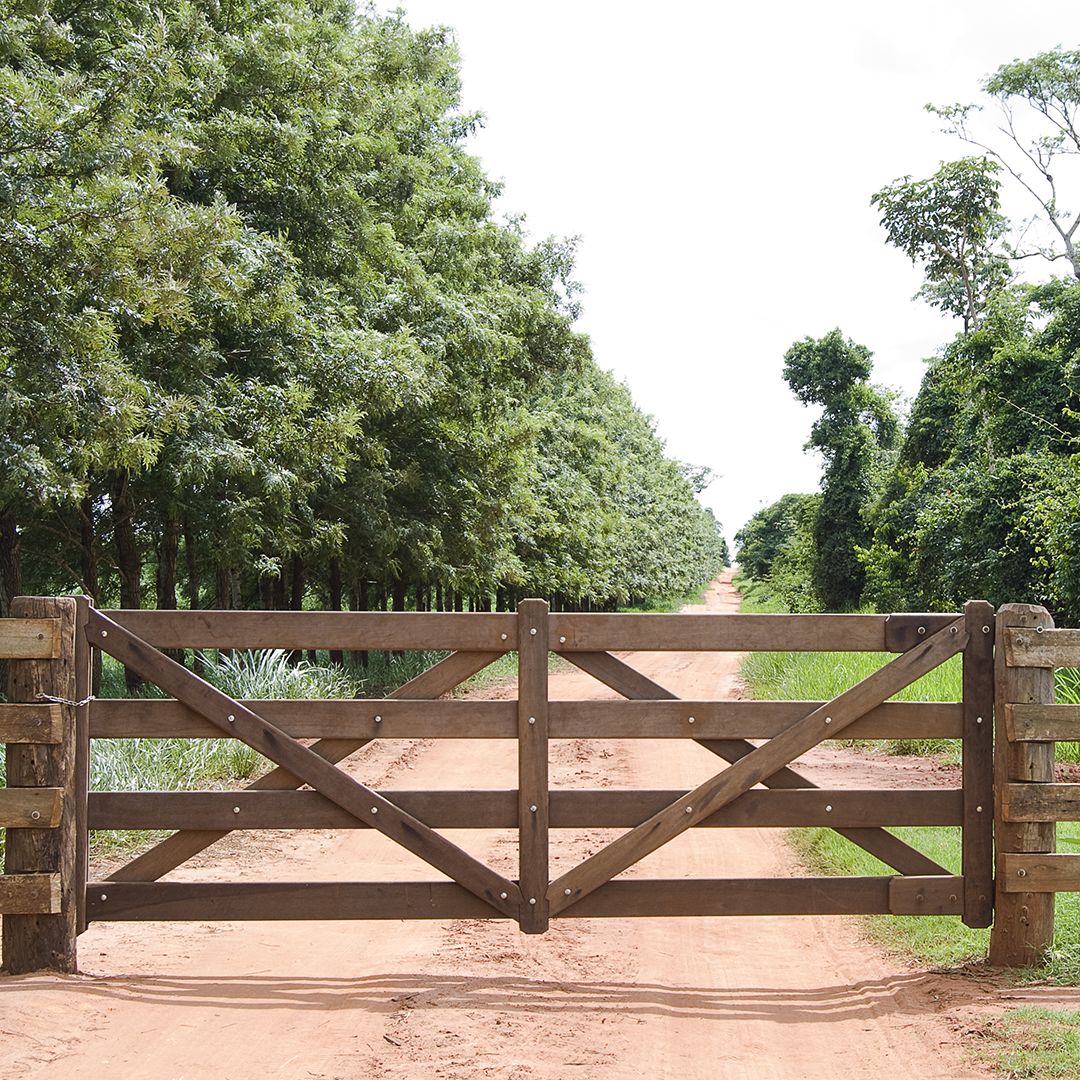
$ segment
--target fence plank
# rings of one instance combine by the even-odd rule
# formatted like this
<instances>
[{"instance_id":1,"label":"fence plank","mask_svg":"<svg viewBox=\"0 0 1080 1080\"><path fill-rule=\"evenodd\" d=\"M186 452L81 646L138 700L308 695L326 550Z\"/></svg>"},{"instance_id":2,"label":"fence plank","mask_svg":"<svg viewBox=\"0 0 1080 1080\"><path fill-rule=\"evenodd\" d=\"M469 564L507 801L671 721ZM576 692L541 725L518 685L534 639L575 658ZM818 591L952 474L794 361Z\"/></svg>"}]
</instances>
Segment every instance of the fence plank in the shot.
<instances>
[{"instance_id":1,"label":"fence plank","mask_svg":"<svg viewBox=\"0 0 1080 1080\"><path fill-rule=\"evenodd\" d=\"M941 875L949 872L883 828L843 828L833 826L838 834L861 847L887 865L906 875ZM574 664L627 698L676 699L675 695L610 653L572 653L565 656ZM697 743L731 764L757 749L754 744L745 740L708 740L699 738ZM762 782L770 789L815 789L817 785L789 767L778 771Z\"/></svg>"},{"instance_id":2,"label":"fence plank","mask_svg":"<svg viewBox=\"0 0 1080 1080\"><path fill-rule=\"evenodd\" d=\"M306 611L138 610L104 610L102 614L156 648L286 649L365 650L370 649L395 650L506 651L516 638L516 615L507 613L321 612Z\"/></svg>"},{"instance_id":3,"label":"fence plank","mask_svg":"<svg viewBox=\"0 0 1080 1080\"><path fill-rule=\"evenodd\" d=\"M544 600L528 599L518 604L518 784L519 877L523 900L519 920L522 932L533 934L543 933L548 929L549 909L546 893L549 882L548 673L548 605Z\"/></svg>"},{"instance_id":4,"label":"fence plank","mask_svg":"<svg viewBox=\"0 0 1080 1080\"><path fill-rule=\"evenodd\" d=\"M1009 823L1036 822L1080 821L1080 784L1034 783L1007 783L1002 786L1002 818Z\"/></svg>"},{"instance_id":5,"label":"fence plank","mask_svg":"<svg viewBox=\"0 0 1080 1080\"><path fill-rule=\"evenodd\" d=\"M216 723L225 734L239 739L356 816L369 821L376 829L502 911L517 914L521 897L518 886L417 820L313 751L157 650L98 611L91 611L87 627L98 647Z\"/></svg>"},{"instance_id":6,"label":"fence plank","mask_svg":"<svg viewBox=\"0 0 1080 1080\"><path fill-rule=\"evenodd\" d=\"M111 881L154 881L227 835L229 830L180 831L167 838L109 875ZM458 652L452 654L403 685L390 696L395 699L438 698L486 667L503 654ZM340 762L364 747L369 739L343 737L322 739L311 746L311 750L332 763ZM285 769L278 767L248 785L245 790L295 790L304 784Z\"/></svg>"},{"instance_id":7,"label":"fence plank","mask_svg":"<svg viewBox=\"0 0 1080 1080\"><path fill-rule=\"evenodd\" d=\"M0 703L0 743L13 744L35 743L40 744L58 744L62 736L62 721L61 706L54 704Z\"/></svg>"},{"instance_id":8,"label":"fence plank","mask_svg":"<svg viewBox=\"0 0 1080 1080\"><path fill-rule=\"evenodd\" d=\"M961 620L957 620L915 648L903 654L838 697L698 787L660 813L614 841L552 883L549 892L553 913L563 909L689 828L695 821L707 816L785 766L823 740L825 733L844 729L857 718L966 647L968 636Z\"/></svg>"},{"instance_id":9,"label":"fence plank","mask_svg":"<svg viewBox=\"0 0 1080 1080\"><path fill-rule=\"evenodd\" d=\"M1001 886L1006 892L1015 895L1039 894L1041 899L1046 900L1041 894L1050 894L1061 891L1080 892L1080 855L1047 853L1035 854L1002 852L999 857L999 874Z\"/></svg>"},{"instance_id":10,"label":"fence plank","mask_svg":"<svg viewBox=\"0 0 1080 1080\"><path fill-rule=\"evenodd\" d=\"M13 974L43 969L65 972L77 970L76 826L73 815L63 813L57 827L30 827L11 830L7 835L4 874L19 877L58 877L61 903L45 905L43 900L29 912L5 914L3 926L3 966ZM10 696L16 702L37 703L41 693L72 700L75 693L75 639L76 601L70 598L16 597L12 603L12 615L31 619L50 628L50 657L10 662ZM50 745L16 744L7 745L7 784L12 788L57 788L70 792L74 781L74 709L61 705L61 740ZM43 887L39 886L16 886L23 890Z\"/></svg>"},{"instance_id":11,"label":"fence plank","mask_svg":"<svg viewBox=\"0 0 1080 1080\"><path fill-rule=\"evenodd\" d=\"M1060 704L1004 704L1003 708L1007 736L1010 741L1080 741L1080 705Z\"/></svg>"},{"instance_id":12,"label":"fence plank","mask_svg":"<svg viewBox=\"0 0 1080 1080\"><path fill-rule=\"evenodd\" d=\"M27 919L48 916L56 917L62 914L63 901L60 875L55 873L26 873L0 875L0 915L4 916L5 927L10 926L16 917ZM17 970L8 967L8 972L15 975L35 968L21 968Z\"/></svg>"},{"instance_id":13,"label":"fence plank","mask_svg":"<svg viewBox=\"0 0 1080 1080\"><path fill-rule=\"evenodd\" d=\"M36 829L55 828L60 824L64 793L62 788L0 788L0 828L29 828Z\"/></svg>"},{"instance_id":14,"label":"fence plank","mask_svg":"<svg viewBox=\"0 0 1080 1080\"><path fill-rule=\"evenodd\" d=\"M383 699L350 700L243 700L243 704L296 738L345 737L362 738L518 738L515 702L456 700L424 702ZM820 701L693 701L684 699L651 701L550 701L548 738L569 739L594 738L771 738L824 703ZM111 699L94 701L89 704L91 733L94 738L218 738L221 730L176 700ZM844 739L901 739L962 738L964 708L958 703L918 702L885 702L843 732Z\"/></svg>"},{"instance_id":15,"label":"fence plank","mask_svg":"<svg viewBox=\"0 0 1080 1080\"><path fill-rule=\"evenodd\" d=\"M47 660L59 657L61 648L61 628L60 619L55 617L19 617L0 619L0 660L20 659ZM16 610L13 605L12 610L13 616Z\"/></svg>"},{"instance_id":16,"label":"fence plank","mask_svg":"<svg viewBox=\"0 0 1080 1080\"><path fill-rule=\"evenodd\" d=\"M213 921L304 919L454 919L499 917L476 897L452 882L191 883L187 882L120 883L99 881L87 889L92 920L145 920L178 919ZM777 878L617 880L604 885L561 914L565 918L624 917L698 917L748 915L960 914L961 878L946 876L930 878Z\"/></svg>"},{"instance_id":17,"label":"fence plank","mask_svg":"<svg viewBox=\"0 0 1080 1080\"><path fill-rule=\"evenodd\" d=\"M1042 629L1022 627L1008 629L1004 636L1005 661L1008 666L1027 668L1051 668L1080 666L1080 629L1053 629L1052 622ZM1025 605L1007 605L1013 607Z\"/></svg>"},{"instance_id":18,"label":"fence plank","mask_svg":"<svg viewBox=\"0 0 1080 1080\"><path fill-rule=\"evenodd\" d=\"M962 759L964 802L964 819L962 835L962 868L964 880L964 923L971 927L989 927L993 921L993 883L994 861L993 834L993 793L994 771L993 743L994 691L994 638L995 616L993 605L985 601L972 600L965 605L964 616L968 642L963 655L963 689L964 731Z\"/></svg>"},{"instance_id":19,"label":"fence plank","mask_svg":"<svg viewBox=\"0 0 1080 1080\"><path fill-rule=\"evenodd\" d=\"M238 792L93 792L88 799L91 829L342 829L370 827L315 792L242 791ZM955 826L963 822L961 789L854 790L850 789L752 790L698 823L696 827L782 827L855 825L902 826ZM515 789L421 791L384 789L379 794L432 827L443 829L515 829L518 824L518 793ZM550 792L550 828L629 828L639 824L681 796L677 790L557 789Z\"/></svg>"},{"instance_id":20,"label":"fence plank","mask_svg":"<svg viewBox=\"0 0 1080 1080\"><path fill-rule=\"evenodd\" d=\"M995 800L995 850L998 856L995 889L995 920L991 935L989 956L991 964L1012 967L1030 966L1039 962L1052 941L1054 916L1053 896L1029 890L1019 892L1010 887L1002 853L1015 852L1041 854L1052 852L1055 846L1054 824L1007 822L1004 812L1005 785L1015 782L1050 783L1054 776L1054 743L1009 742L1003 704L1045 704L1053 701L1053 671L1045 666L1018 667L1014 663L1018 656L1010 653L1014 637L1044 638L1054 624L1046 609L1031 605L1012 604L1003 606L997 613L995 673L996 677Z\"/></svg>"}]
</instances>

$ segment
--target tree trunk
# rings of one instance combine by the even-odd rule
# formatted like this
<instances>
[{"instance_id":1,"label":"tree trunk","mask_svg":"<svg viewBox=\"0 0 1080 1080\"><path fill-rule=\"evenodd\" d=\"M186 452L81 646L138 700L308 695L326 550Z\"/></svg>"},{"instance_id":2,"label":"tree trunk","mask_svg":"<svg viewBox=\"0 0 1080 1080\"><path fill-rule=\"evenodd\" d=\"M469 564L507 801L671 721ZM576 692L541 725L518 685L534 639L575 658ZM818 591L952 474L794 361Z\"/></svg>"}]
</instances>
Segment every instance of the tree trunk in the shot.
<instances>
[{"instance_id":1,"label":"tree trunk","mask_svg":"<svg viewBox=\"0 0 1080 1080\"><path fill-rule=\"evenodd\" d=\"M178 605L176 592L180 529L179 521L173 514L167 514L163 523L157 547L156 588L156 601L158 610L176 610ZM166 649L165 654L182 665L185 661L185 651L181 649Z\"/></svg>"},{"instance_id":2,"label":"tree trunk","mask_svg":"<svg viewBox=\"0 0 1080 1080\"><path fill-rule=\"evenodd\" d=\"M350 611L363 611L368 610L369 598L369 590L366 582L361 581L355 584L350 591ZM369 661L369 654L367 650L351 651L350 658L354 664L366 669Z\"/></svg>"},{"instance_id":3,"label":"tree trunk","mask_svg":"<svg viewBox=\"0 0 1080 1080\"><path fill-rule=\"evenodd\" d=\"M11 603L22 592L20 539L14 512L10 509L0 512L0 617L10 617Z\"/></svg>"},{"instance_id":4,"label":"tree trunk","mask_svg":"<svg viewBox=\"0 0 1080 1080\"><path fill-rule=\"evenodd\" d=\"M340 559L332 558L329 563L328 572L328 594L329 610L340 611L342 607L342 581ZM345 662L342 650L332 650L329 654L330 663L341 665Z\"/></svg>"},{"instance_id":5,"label":"tree trunk","mask_svg":"<svg viewBox=\"0 0 1080 1080\"><path fill-rule=\"evenodd\" d=\"M293 611L302 611L306 584L306 569L302 555L294 552L291 562L289 608ZM288 654L288 662L296 666L303 657L303 650L295 649Z\"/></svg>"},{"instance_id":6,"label":"tree trunk","mask_svg":"<svg viewBox=\"0 0 1080 1080\"><path fill-rule=\"evenodd\" d=\"M141 580L142 564L135 530L134 509L130 491L130 477L127 470L121 470L113 475L111 498L114 537L120 581L121 608L141 609ZM125 667L125 683L130 694L134 693L143 682L139 675Z\"/></svg>"},{"instance_id":7,"label":"tree trunk","mask_svg":"<svg viewBox=\"0 0 1080 1080\"><path fill-rule=\"evenodd\" d=\"M183 525L183 534L187 575L187 584L188 604L190 610L198 610L201 606L201 581L197 557L197 550L190 522L185 518Z\"/></svg>"}]
</instances>

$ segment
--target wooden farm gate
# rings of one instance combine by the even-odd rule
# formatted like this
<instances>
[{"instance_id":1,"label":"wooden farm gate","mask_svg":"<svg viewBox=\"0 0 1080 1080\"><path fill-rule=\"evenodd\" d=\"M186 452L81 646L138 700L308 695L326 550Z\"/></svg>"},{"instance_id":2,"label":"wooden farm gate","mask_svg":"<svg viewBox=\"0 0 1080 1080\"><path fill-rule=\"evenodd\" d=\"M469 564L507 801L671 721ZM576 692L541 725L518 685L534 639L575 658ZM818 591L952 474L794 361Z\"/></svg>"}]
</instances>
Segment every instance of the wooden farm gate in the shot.
<instances>
[{"instance_id":1,"label":"wooden farm gate","mask_svg":"<svg viewBox=\"0 0 1080 1080\"><path fill-rule=\"evenodd\" d=\"M971 926L989 926L993 912L993 701L994 609L972 600L961 614L847 615L663 615L550 613L543 600L524 601L515 613L385 613L190 611L99 611L80 599L70 677L12 684L24 693L2 718L51 698L75 730L64 808L76 852L63 912L40 917L73 920L79 930L98 920L509 918L528 933L544 933L551 918L763 914L958 914ZM160 878L236 829L375 828L452 879L426 882L175 882ZM385 699L240 701L227 696L169 657L165 649L446 650L447 657ZM829 702L683 701L615 655L620 651L711 651L866 651L898 654L875 673ZM855 878L621 879L618 875L691 827L832 827L896 872ZM270 760L275 768L240 791L87 792L90 739L237 738ZM518 788L489 791L376 791L337 766L374 739L494 738L518 741ZM691 791L551 789L548 780L548 739L692 739L727 764ZM793 761L826 739L958 739L963 747L963 787L884 790L820 789L793 768ZM86 881L89 833L101 829L177 830L104 880ZM172 697L161 700L89 699L90 650L107 652ZM446 838L445 829L517 829L520 867L515 879L499 873ZM549 873L549 829L626 828L627 832L554 880ZM443 696L510 650L519 653L517 701L454 700ZM955 875L885 829L904 825L954 826L963 829L963 873ZM548 701L548 656L553 651L622 695L617 701ZM893 702L895 694L958 653L963 655L963 701ZM37 833L36 823L13 819L0 800L0 823Z\"/></svg>"}]
</instances>

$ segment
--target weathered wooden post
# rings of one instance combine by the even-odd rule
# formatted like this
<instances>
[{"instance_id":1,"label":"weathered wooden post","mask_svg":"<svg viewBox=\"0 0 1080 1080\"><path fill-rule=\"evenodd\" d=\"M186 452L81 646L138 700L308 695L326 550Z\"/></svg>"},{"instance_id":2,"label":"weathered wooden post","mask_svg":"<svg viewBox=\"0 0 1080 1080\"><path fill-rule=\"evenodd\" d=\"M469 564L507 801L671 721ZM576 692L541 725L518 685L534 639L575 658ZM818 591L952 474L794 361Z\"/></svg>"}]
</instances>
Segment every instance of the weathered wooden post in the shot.
<instances>
[{"instance_id":1,"label":"weathered wooden post","mask_svg":"<svg viewBox=\"0 0 1080 1080\"><path fill-rule=\"evenodd\" d=\"M992 965L1007 967L1031 966L1040 962L1054 935L1054 893L1009 891L1004 867L1006 853L1050 853L1056 849L1056 826L1054 822L1010 822L1005 820L1005 787L1012 783L1053 783L1055 750L1054 742L1010 741L1006 720L1007 704L1046 704L1054 701L1054 668L1013 666L1008 663L1006 638L1010 630L1031 630L1032 636L1053 626L1053 619L1044 607L1011 603L1000 608L997 617L995 669L996 695L995 726L995 914L989 956Z\"/></svg>"},{"instance_id":2,"label":"weathered wooden post","mask_svg":"<svg viewBox=\"0 0 1080 1080\"><path fill-rule=\"evenodd\" d=\"M76 882L76 817L74 813L76 710L70 704L55 704L49 713L60 718L57 742L9 742L6 746L7 786L13 789L59 789L56 821L40 819L44 827L8 828L3 882L15 885L35 881L47 882L50 895L3 916L3 968L12 975L43 969L64 972L77 971L76 947L78 910ZM76 695L76 599L19 597L12 602L12 618L59 620L59 630L49 654L36 659L13 659L9 666L10 699L14 703L30 703L40 709L48 707L42 700L49 697L73 701Z\"/></svg>"},{"instance_id":3,"label":"weathered wooden post","mask_svg":"<svg viewBox=\"0 0 1080 1080\"><path fill-rule=\"evenodd\" d=\"M518 645L519 661L518 694L519 799L518 805L520 862L519 883L524 898L518 924L524 933L542 934L548 929L549 907L547 892L549 881L548 852L549 826L548 739L548 696L549 606L544 600L526 599L518 604Z\"/></svg>"}]
</instances>

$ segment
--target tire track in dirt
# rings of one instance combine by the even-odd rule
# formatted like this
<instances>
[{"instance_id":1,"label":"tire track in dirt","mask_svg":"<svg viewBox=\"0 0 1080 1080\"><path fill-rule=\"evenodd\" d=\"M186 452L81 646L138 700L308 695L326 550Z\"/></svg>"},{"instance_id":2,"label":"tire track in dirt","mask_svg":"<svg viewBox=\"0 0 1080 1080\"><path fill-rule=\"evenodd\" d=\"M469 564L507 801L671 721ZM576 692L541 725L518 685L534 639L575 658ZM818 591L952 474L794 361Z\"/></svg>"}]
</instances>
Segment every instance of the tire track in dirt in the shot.
<instances>
[{"instance_id":1,"label":"tire track in dirt","mask_svg":"<svg viewBox=\"0 0 1080 1080\"><path fill-rule=\"evenodd\" d=\"M785 1078L975 1077L987 1075L966 1060L945 1009L978 993L954 980L922 973L866 944L854 919L812 918L558 920L544 937L524 936L508 923L479 921L393 923L97 924L79 941L84 977L30 976L0 981L0 1076L66 1079L110 1075L129 1080L244 1080L261 1077L559 1080L566 1078ZM188 879L430 879L432 871L376 833L239 834L175 875ZM570 787L690 787L718 770L718 759L694 744L671 740L611 742L574 740L551 742L552 783ZM349 766L364 781L402 787L514 787L517 749L508 741L428 740L372 748ZM639 876L783 876L797 872L793 857L775 830L692 830L629 871ZM702 697L735 695L739 657L734 654L634 654L628 661L680 695ZM508 833L452 833L448 835L507 874L516 874L516 837ZM587 856L618 832L553 831L553 873ZM553 698L615 697L586 675L574 672L552 675ZM864 771L833 750L803 763L813 776L815 764L837 785ZM712 586L700 610L735 610L737 598L726 579Z\"/></svg>"}]
</instances>

